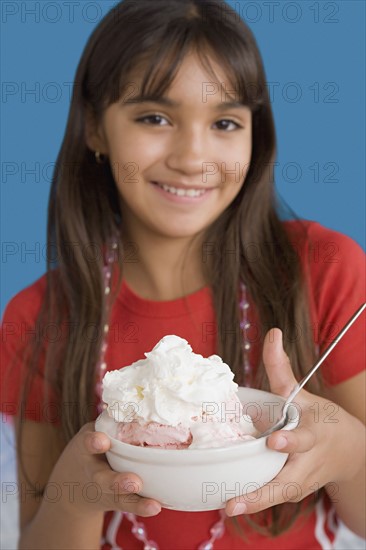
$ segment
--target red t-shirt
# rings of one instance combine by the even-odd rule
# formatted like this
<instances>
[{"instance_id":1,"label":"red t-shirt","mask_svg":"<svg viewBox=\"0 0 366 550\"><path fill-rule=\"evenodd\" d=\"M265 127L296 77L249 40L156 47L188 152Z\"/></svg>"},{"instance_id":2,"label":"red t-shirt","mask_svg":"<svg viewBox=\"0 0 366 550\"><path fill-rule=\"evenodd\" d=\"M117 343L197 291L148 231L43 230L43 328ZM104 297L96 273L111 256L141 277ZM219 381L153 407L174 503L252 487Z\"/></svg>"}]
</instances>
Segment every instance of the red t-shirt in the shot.
<instances>
[{"instance_id":1,"label":"red t-shirt","mask_svg":"<svg viewBox=\"0 0 366 550\"><path fill-rule=\"evenodd\" d=\"M348 237L325 228L314 222L286 222L286 227L300 257L309 287L312 327L315 341L321 349L326 347L354 312L365 300L365 256L360 247ZM165 334L175 334L186 339L195 352L207 356L216 353L215 317L210 288L204 288L184 298L161 302L142 299L124 284L111 312L106 362L109 370L120 368L142 358ZM4 315L2 341L2 385L1 410L9 414L16 414L18 394L22 383L21 356L29 338L50 336L50 332L43 334L36 327L35 319L45 290L45 278L43 277L11 299ZM329 548L334 536L335 525L334 512L327 501L321 501L310 515L302 514L289 531L278 537L270 539L247 527L245 540L239 536L231 520L227 520L227 528L223 537L215 541L214 550L257 548L262 549L302 549ZM157 517L139 518L145 525L149 538L157 542L160 550L193 550L210 538L210 528L219 518L219 511L199 512L178 512L164 509ZM364 321L359 319L334 350L322 370L325 382L332 385L345 381L363 370L365 353ZM132 535L130 521L120 513L107 513L103 534L103 550L123 548L127 550L143 549L143 544ZM26 417L33 420L53 422L57 416L54 411L40 406L45 387L41 372L34 382L25 413ZM252 362L257 360L259 342L252 342ZM255 322L253 311L249 309L249 320ZM302 237L304 226L307 234L305 242ZM48 327L48 331L56 329Z\"/></svg>"}]
</instances>

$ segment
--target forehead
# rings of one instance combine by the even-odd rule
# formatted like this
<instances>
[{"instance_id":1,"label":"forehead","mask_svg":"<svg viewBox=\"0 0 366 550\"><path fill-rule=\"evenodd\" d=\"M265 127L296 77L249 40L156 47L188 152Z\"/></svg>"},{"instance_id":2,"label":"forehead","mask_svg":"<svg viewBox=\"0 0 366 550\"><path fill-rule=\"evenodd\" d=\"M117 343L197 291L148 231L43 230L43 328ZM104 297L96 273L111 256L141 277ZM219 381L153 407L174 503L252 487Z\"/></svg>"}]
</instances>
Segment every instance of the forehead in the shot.
<instances>
[{"instance_id":1,"label":"forehead","mask_svg":"<svg viewBox=\"0 0 366 550\"><path fill-rule=\"evenodd\" d=\"M195 53L189 53L183 60L179 67L172 85L180 86L192 83L193 84L211 82L217 84L224 82L228 84L230 83L230 79L218 62L214 58L208 57L209 65L204 63Z\"/></svg>"},{"instance_id":2,"label":"forehead","mask_svg":"<svg viewBox=\"0 0 366 550\"><path fill-rule=\"evenodd\" d=\"M199 95L206 98L205 102L214 99L216 100L221 97L226 97L232 99L238 99L236 91L236 87L228 73L217 60L213 56L207 55L202 58L194 52L189 52L182 60L175 69L173 78L164 81L164 74L168 67L161 66L161 76L158 72L156 78L147 83L145 81L146 74L149 67L147 62L143 63L130 74L129 81L129 99L140 96L156 96L163 95L167 97L174 97L178 100L180 96L185 97L190 95L195 96ZM165 93L159 94L154 88L160 75L161 83Z\"/></svg>"}]
</instances>

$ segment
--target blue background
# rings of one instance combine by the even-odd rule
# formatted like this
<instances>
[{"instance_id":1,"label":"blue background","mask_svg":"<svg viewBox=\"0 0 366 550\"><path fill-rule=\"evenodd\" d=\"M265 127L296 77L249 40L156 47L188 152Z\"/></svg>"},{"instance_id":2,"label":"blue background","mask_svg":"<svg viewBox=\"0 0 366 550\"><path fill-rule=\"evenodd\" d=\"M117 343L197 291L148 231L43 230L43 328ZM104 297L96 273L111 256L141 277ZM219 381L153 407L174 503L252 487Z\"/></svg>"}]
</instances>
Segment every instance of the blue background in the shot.
<instances>
[{"instance_id":1,"label":"blue background","mask_svg":"<svg viewBox=\"0 0 366 550\"><path fill-rule=\"evenodd\" d=\"M295 1L233 1L229 2L247 21L256 36L265 64L277 129L278 145L277 190L299 216L314 220L353 237L361 246L365 247L365 75L364 1L346 0L333 2ZM97 2L81 0L70 6L61 1L3 1L1 5L2 43L2 142L1 213L2 261L1 310L14 294L40 276L45 271L46 213L52 167L63 137L70 103L71 87L77 64L88 36L101 18L116 3L108 0Z\"/></svg>"}]
</instances>

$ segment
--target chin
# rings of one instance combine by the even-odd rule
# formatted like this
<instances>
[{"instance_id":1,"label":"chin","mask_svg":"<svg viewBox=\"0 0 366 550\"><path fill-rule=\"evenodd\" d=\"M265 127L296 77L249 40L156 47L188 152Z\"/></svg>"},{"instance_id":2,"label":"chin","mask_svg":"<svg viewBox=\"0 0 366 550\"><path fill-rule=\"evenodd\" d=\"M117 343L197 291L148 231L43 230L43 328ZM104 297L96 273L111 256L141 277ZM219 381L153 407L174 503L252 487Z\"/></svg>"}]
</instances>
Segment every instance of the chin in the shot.
<instances>
[{"instance_id":1,"label":"chin","mask_svg":"<svg viewBox=\"0 0 366 550\"><path fill-rule=\"evenodd\" d=\"M202 225L198 226L194 226L192 225L188 226L183 222L179 224L168 225L157 227L151 227L151 230L160 236L171 239L192 239L196 237L204 232L207 226L202 227Z\"/></svg>"}]
</instances>

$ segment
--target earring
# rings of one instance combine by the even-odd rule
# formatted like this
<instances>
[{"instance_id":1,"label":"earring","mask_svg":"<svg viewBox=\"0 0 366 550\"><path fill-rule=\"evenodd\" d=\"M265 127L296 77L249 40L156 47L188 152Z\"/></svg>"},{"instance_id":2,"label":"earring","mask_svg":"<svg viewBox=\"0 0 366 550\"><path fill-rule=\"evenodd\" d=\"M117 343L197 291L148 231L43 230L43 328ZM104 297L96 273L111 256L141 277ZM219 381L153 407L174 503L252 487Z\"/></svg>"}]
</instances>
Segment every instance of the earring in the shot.
<instances>
[{"instance_id":1,"label":"earring","mask_svg":"<svg viewBox=\"0 0 366 550\"><path fill-rule=\"evenodd\" d=\"M98 151L95 151L95 158L97 163L100 164L104 164L106 161L106 155L103 154Z\"/></svg>"}]
</instances>

